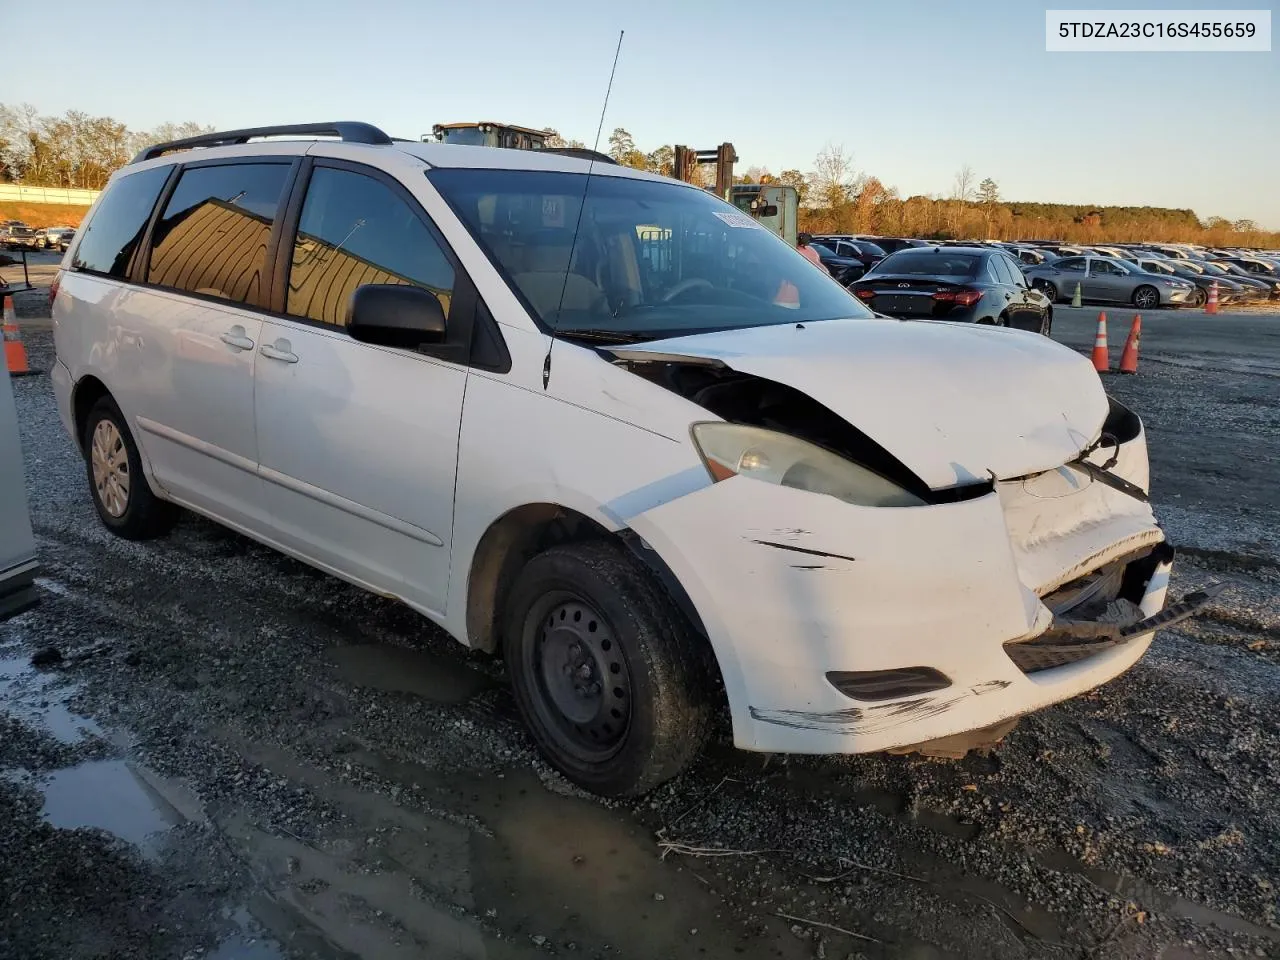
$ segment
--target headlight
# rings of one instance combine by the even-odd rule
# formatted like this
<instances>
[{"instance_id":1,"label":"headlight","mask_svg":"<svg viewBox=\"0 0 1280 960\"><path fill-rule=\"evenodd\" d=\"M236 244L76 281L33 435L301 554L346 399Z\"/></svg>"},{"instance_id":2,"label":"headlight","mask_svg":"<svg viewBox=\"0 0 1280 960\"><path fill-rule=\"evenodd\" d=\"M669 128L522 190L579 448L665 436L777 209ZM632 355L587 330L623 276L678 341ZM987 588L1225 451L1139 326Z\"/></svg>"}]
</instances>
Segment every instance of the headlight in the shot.
<instances>
[{"instance_id":1,"label":"headlight","mask_svg":"<svg viewBox=\"0 0 1280 960\"><path fill-rule=\"evenodd\" d=\"M876 473L806 441L772 430L718 421L694 423L691 428L692 438L713 481L718 482L738 475L820 494L827 494L850 504L875 507L924 506L924 501Z\"/></svg>"}]
</instances>

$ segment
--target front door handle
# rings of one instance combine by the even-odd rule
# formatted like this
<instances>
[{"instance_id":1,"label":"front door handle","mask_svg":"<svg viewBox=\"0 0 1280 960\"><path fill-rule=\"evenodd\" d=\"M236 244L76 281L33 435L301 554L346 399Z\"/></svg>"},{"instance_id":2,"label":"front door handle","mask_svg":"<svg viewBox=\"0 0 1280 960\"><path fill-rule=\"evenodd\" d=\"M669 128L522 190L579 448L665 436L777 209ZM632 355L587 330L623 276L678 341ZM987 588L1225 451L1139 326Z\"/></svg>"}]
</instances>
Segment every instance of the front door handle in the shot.
<instances>
[{"instance_id":1,"label":"front door handle","mask_svg":"<svg viewBox=\"0 0 1280 960\"><path fill-rule=\"evenodd\" d=\"M241 350L251 350L254 346L254 341L246 336L246 332L244 326L236 325L229 331L219 336L222 342L234 348Z\"/></svg>"},{"instance_id":2,"label":"front door handle","mask_svg":"<svg viewBox=\"0 0 1280 960\"><path fill-rule=\"evenodd\" d=\"M268 344L260 347L260 353L265 357L289 363L298 363L298 356L291 351L291 345L287 339L279 339L273 344Z\"/></svg>"}]
</instances>

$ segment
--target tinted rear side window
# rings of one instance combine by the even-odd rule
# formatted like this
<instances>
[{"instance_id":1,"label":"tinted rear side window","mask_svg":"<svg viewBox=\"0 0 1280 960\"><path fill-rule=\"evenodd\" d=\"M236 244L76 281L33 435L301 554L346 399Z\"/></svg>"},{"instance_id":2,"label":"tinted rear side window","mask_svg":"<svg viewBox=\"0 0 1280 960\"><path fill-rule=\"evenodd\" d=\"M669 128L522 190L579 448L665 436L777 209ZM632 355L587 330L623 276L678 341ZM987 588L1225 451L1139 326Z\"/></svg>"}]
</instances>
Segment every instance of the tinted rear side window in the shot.
<instances>
[{"instance_id":1,"label":"tinted rear side window","mask_svg":"<svg viewBox=\"0 0 1280 960\"><path fill-rule=\"evenodd\" d=\"M73 267L122 279L126 276L130 260L138 244L156 201L172 169L167 165L129 174L109 186L100 203L83 232L73 260Z\"/></svg>"},{"instance_id":2,"label":"tinted rear side window","mask_svg":"<svg viewBox=\"0 0 1280 960\"><path fill-rule=\"evenodd\" d=\"M147 283L241 303L256 303L262 288L268 242L290 171L290 164L257 162L186 168L154 229Z\"/></svg>"}]
</instances>

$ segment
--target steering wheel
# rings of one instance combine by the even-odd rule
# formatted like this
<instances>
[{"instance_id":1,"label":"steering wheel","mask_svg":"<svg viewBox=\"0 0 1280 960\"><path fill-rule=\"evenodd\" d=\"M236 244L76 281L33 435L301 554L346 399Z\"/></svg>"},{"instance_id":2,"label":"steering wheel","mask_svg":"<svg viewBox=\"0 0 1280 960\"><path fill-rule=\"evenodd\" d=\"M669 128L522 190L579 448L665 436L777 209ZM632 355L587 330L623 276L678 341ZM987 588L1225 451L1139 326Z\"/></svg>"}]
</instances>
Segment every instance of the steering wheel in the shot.
<instances>
[{"instance_id":1,"label":"steering wheel","mask_svg":"<svg viewBox=\"0 0 1280 960\"><path fill-rule=\"evenodd\" d=\"M686 279L679 282L668 291L662 298L662 302L669 302L688 290L701 286L712 287L711 282L703 278L699 278L695 277Z\"/></svg>"}]
</instances>

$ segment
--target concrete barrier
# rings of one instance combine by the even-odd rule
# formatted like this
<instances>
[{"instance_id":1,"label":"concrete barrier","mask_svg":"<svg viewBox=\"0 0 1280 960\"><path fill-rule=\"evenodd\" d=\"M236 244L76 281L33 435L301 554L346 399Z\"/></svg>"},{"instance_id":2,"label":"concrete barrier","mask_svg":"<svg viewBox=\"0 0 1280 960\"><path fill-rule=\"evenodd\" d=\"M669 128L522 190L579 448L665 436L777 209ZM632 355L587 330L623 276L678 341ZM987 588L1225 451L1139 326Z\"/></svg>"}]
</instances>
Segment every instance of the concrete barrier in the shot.
<instances>
[{"instance_id":1,"label":"concrete barrier","mask_svg":"<svg viewBox=\"0 0 1280 960\"><path fill-rule=\"evenodd\" d=\"M102 191L73 188L30 186L18 184L0 184L0 202L14 202L90 206Z\"/></svg>"}]
</instances>

